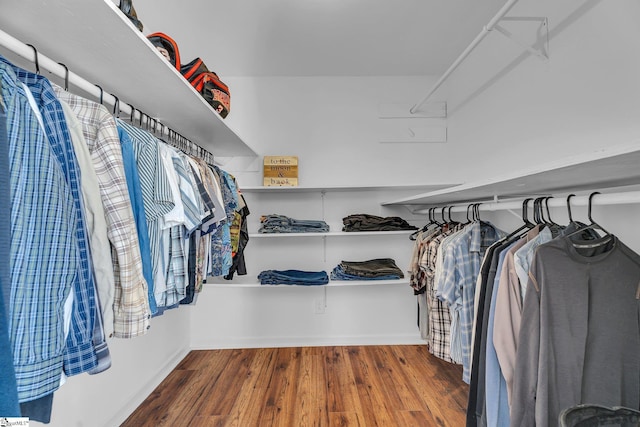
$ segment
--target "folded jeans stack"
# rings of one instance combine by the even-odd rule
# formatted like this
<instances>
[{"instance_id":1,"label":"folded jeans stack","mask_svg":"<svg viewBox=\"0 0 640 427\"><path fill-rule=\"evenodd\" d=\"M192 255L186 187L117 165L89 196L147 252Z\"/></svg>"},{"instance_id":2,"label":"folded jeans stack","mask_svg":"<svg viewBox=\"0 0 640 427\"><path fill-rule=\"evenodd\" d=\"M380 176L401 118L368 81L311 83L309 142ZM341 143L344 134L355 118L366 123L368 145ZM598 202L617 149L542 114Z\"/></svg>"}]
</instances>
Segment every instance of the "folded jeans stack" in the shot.
<instances>
[{"instance_id":1,"label":"folded jeans stack","mask_svg":"<svg viewBox=\"0 0 640 427\"><path fill-rule=\"evenodd\" d=\"M328 283L329 279L327 273L324 271L315 272L295 270L265 270L258 275L261 285L302 285L309 286L324 285Z\"/></svg>"},{"instance_id":2,"label":"folded jeans stack","mask_svg":"<svg viewBox=\"0 0 640 427\"><path fill-rule=\"evenodd\" d=\"M300 220L277 214L269 214L260 217L261 226L258 232L261 233L294 233L317 232L329 232L329 226L325 221L319 220Z\"/></svg>"},{"instance_id":3,"label":"folded jeans stack","mask_svg":"<svg viewBox=\"0 0 640 427\"><path fill-rule=\"evenodd\" d=\"M332 270L331 275L331 280L397 280L404 277L402 271L398 268L393 259L387 258L382 258L359 262L343 261Z\"/></svg>"},{"instance_id":4,"label":"folded jeans stack","mask_svg":"<svg viewBox=\"0 0 640 427\"><path fill-rule=\"evenodd\" d=\"M354 214L343 218L343 231L348 232L371 231L384 231L407 230L417 230L418 228L409 224L403 219L397 216L383 217L366 214Z\"/></svg>"}]
</instances>

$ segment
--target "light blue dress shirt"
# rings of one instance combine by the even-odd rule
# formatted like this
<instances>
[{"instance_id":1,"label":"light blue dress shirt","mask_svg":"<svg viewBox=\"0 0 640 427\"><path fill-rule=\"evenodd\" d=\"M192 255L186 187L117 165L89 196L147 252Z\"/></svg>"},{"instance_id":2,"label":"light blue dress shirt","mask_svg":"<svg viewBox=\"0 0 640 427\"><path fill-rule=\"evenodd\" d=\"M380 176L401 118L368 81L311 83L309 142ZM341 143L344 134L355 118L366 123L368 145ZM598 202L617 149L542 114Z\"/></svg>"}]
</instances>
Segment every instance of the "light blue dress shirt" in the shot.
<instances>
[{"instance_id":1,"label":"light blue dress shirt","mask_svg":"<svg viewBox=\"0 0 640 427\"><path fill-rule=\"evenodd\" d=\"M140 181L134 153L133 144L129 135L121 125L118 125L118 132L121 144L122 154L126 180L137 230L142 262L143 275L147 284L150 310L152 315L157 314L157 307L154 295L153 270L151 258L151 254L148 230Z\"/></svg>"},{"instance_id":2,"label":"light blue dress shirt","mask_svg":"<svg viewBox=\"0 0 640 427\"><path fill-rule=\"evenodd\" d=\"M505 378L502 374L493 340L493 328L495 316L496 301L500 279L505 257L508 251L515 243L515 242L500 252L498 265L491 297L490 307L487 331L486 348L485 377L486 413L487 427L509 427L509 408L508 395Z\"/></svg>"}]
</instances>

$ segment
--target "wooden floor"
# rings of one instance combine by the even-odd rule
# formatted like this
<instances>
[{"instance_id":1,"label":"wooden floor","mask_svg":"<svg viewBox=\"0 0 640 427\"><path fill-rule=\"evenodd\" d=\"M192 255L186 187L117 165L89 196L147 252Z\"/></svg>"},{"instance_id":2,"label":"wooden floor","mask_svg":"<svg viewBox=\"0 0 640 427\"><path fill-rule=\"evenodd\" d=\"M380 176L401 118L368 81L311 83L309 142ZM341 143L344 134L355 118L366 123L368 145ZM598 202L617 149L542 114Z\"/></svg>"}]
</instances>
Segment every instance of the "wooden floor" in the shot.
<instances>
[{"instance_id":1,"label":"wooden floor","mask_svg":"<svg viewBox=\"0 0 640 427\"><path fill-rule=\"evenodd\" d=\"M461 381L461 367L444 362L430 355L425 346L363 346L284 348L192 351L125 422L123 427L158 426L289 426L293 427L312 426L464 426L468 386Z\"/></svg>"}]
</instances>

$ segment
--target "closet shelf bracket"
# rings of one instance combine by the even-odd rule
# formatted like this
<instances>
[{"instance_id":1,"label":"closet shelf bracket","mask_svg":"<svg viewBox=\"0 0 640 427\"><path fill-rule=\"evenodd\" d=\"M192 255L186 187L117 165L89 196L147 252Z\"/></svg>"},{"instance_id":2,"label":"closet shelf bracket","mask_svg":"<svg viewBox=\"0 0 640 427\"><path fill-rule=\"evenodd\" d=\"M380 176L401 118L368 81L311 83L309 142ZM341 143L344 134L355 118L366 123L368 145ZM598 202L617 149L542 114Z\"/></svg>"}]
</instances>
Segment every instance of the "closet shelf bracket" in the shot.
<instances>
[{"instance_id":1,"label":"closet shelf bracket","mask_svg":"<svg viewBox=\"0 0 640 427\"><path fill-rule=\"evenodd\" d=\"M545 62L549 60L548 52L549 48L548 21L547 17L504 17L501 21L524 22L531 22L538 23L538 27L536 30L535 42L532 44L528 44L520 39L500 24L495 24L493 28L501 34L522 48Z\"/></svg>"}]
</instances>

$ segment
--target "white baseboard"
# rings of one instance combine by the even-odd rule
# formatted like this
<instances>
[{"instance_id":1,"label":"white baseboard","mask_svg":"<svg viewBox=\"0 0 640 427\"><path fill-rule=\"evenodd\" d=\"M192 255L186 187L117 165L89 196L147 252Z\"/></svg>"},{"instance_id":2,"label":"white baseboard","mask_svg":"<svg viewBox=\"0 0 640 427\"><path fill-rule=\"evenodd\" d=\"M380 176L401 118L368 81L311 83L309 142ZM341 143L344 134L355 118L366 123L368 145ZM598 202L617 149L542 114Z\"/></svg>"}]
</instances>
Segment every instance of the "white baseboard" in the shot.
<instances>
[{"instance_id":1,"label":"white baseboard","mask_svg":"<svg viewBox=\"0 0 640 427\"><path fill-rule=\"evenodd\" d=\"M189 353L191 349L187 348L183 348L174 354L160 370L129 399L127 405L118 409L117 413L105 424L105 427L120 426L154 390L175 368L184 358Z\"/></svg>"},{"instance_id":2,"label":"white baseboard","mask_svg":"<svg viewBox=\"0 0 640 427\"><path fill-rule=\"evenodd\" d=\"M215 349L248 348L298 347L329 346L375 345L405 345L426 344L417 332L416 334L396 335L372 335L342 336L328 337L324 336L312 337L252 337L230 338L220 338L204 341L192 342L192 349L196 350Z\"/></svg>"}]
</instances>

